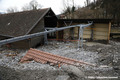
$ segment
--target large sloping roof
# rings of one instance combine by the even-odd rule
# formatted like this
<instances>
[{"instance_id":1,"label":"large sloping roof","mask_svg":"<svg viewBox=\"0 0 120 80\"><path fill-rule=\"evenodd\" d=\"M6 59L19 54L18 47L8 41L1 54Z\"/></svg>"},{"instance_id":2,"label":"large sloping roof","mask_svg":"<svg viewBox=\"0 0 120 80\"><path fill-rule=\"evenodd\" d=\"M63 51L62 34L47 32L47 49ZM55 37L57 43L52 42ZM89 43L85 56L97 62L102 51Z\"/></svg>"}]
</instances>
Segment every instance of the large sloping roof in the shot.
<instances>
[{"instance_id":1,"label":"large sloping roof","mask_svg":"<svg viewBox=\"0 0 120 80\"><path fill-rule=\"evenodd\" d=\"M29 11L19 12L15 13L3 14L0 15L0 35L4 35L14 37L24 35L30 32L35 26L47 13L50 9L51 8L47 8L45 9L33 10Z\"/></svg>"}]
</instances>

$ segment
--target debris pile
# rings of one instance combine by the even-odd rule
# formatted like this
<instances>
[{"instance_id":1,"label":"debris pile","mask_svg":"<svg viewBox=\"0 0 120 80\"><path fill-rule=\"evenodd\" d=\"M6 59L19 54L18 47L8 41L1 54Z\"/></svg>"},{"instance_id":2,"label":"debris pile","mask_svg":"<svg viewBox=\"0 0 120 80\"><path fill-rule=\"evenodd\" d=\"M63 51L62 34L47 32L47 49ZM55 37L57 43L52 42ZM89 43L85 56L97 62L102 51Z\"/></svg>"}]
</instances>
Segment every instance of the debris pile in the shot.
<instances>
[{"instance_id":1,"label":"debris pile","mask_svg":"<svg viewBox=\"0 0 120 80\"><path fill-rule=\"evenodd\" d=\"M58 65L59 68L61 66L59 65L67 64L76 66L87 65L95 66L96 65L92 64L86 62L80 61L73 59L60 56L56 55L41 51L34 49L31 48L27 53L21 60L20 62L23 63L24 62L28 62L33 60L37 62L39 62L43 64L49 63L51 65Z\"/></svg>"},{"instance_id":2,"label":"debris pile","mask_svg":"<svg viewBox=\"0 0 120 80\"><path fill-rule=\"evenodd\" d=\"M6 57L10 57L11 55L11 57L18 56L16 55L20 53L18 51L8 50L3 50L5 51L1 51L0 53L8 53L4 55L8 56Z\"/></svg>"},{"instance_id":3,"label":"debris pile","mask_svg":"<svg viewBox=\"0 0 120 80\"><path fill-rule=\"evenodd\" d=\"M64 59L65 57L79 61L83 60L82 61L94 64L98 65L96 66L98 67L89 66L85 65L84 67L77 67L73 65L61 65L66 63L63 62L59 63L60 68L58 68L58 63L53 65L55 65L56 66L51 66L48 64L53 63L48 61L47 60L47 64L41 64L40 62L36 62L35 57L31 57L34 59L27 59L24 61L22 62L30 62L22 64L18 62L26 55L26 54L28 50L14 49L12 49L0 48L0 78L3 80L8 80L6 79L13 80L17 79L16 80L20 79L25 80L66 80L82 80L81 78L85 77L90 78L92 75L93 79L95 77L108 77L112 76L115 77L119 77L120 75L120 65L119 67L120 61L120 54L119 56L120 50L120 42L110 41L110 44L104 44L93 42L88 42L84 44L84 49L77 50L77 46L76 48L77 42L62 42L54 41L50 41L49 40L48 45L44 45L36 48L37 50L44 51L44 55L47 51L50 55L51 52L53 55L59 55L61 58L63 55ZM5 56L9 54L17 54L17 56ZM29 74L31 75L33 76L29 76ZM115 79L111 79L109 80L113 80ZM82 65L82 63L79 64ZM85 80L87 79L82 79ZM49 59L48 57L47 59ZM60 62L59 60L58 62ZM118 78L117 80L119 80Z\"/></svg>"}]
</instances>

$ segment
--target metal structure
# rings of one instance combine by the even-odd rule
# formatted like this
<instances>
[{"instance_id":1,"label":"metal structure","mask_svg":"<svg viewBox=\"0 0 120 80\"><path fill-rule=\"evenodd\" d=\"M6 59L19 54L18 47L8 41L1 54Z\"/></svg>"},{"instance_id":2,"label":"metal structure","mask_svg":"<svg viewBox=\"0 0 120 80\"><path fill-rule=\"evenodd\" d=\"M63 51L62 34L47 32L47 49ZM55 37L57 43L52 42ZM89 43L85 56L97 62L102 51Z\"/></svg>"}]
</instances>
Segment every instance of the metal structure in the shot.
<instances>
[{"instance_id":1,"label":"metal structure","mask_svg":"<svg viewBox=\"0 0 120 80\"><path fill-rule=\"evenodd\" d=\"M80 47L83 48L83 32L85 27L89 27L88 26L84 26L82 25L78 28L80 28L79 31L79 35L78 46L78 50ZM92 25L93 22L91 21L87 22ZM81 44L81 46L79 45ZM81 40L81 43L80 42Z\"/></svg>"},{"instance_id":2,"label":"metal structure","mask_svg":"<svg viewBox=\"0 0 120 80\"><path fill-rule=\"evenodd\" d=\"M71 26L73 22L74 21L64 21L65 26ZM73 28L71 28L70 31L71 35L70 33L71 36L71 40L73 38L74 34ZM67 24L68 23L70 24Z\"/></svg>"},{"instance_id":3,"label":"metal structure","mask_svg":"<svg viewBox=\"0 0 120 80\"><path fill-rule=\"evenodd\" d=\"M45 33L44 36L44 44L48 44L47 33ZM44 30L47 31L47 29Z\"/></svg>"},{"instance_id":4,"label":"metal structure","mask_svg":"<svg viewBox=\"0 0 120 80\"><path fill-rule=\"evenodd\" d=\"M50 28L52 29L48 31L46 30L44 32L40 32L32 34L21 36L8 39L2 40L0 42L0 46L2 46L2 45L14 42L27 39L40 36L43 35L48 35L46 34L50 33L63 30L65 29L77 27L80 27L79 39L78 43L78 47L80 47L79 45L80 43L80 34L84 35L83 34L83 29L84 27L88 27L88 26L92 25L92 22L91 22L87 24L82 24L69 26L58 28ZM81 43L82 43L81 45L81 48L83 43L82 42L83 42L83 38L81 38ZM47 29L49 28L45 28ZM47 39L47 38L46 37L46 39Z\"/></svg>"}]
</instances>

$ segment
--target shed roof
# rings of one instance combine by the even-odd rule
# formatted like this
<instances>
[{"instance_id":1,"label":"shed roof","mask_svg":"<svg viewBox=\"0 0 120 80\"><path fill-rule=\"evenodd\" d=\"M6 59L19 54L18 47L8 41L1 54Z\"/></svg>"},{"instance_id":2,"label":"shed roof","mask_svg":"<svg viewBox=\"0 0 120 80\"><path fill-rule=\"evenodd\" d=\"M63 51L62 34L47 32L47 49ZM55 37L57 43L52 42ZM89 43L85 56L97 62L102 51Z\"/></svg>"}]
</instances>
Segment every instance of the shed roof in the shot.
<instances>
[{"instance_id":1,"label":"shed roof","mask_svg":"<svg viewBox=\"0 0 120 80\"><path fill-rule=\"evenodd\" d=\"M1 35L5 35L11 37L15 37L27 34L31 31L40 20L47 14L50 9L51 8L48 8L44 9L35 10L27 11L19 12L15 13L3 14L0 15L0 33Z\"/></svg>"}]
</instances>

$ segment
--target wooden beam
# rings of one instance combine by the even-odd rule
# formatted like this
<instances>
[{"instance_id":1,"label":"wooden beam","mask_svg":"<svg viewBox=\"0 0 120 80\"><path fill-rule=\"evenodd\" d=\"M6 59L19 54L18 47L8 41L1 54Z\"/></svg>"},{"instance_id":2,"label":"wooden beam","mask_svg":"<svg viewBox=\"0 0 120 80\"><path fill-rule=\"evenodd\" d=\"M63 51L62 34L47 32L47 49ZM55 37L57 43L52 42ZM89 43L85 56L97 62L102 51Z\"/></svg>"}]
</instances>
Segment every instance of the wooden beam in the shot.
<instances>
[{"instance_id":1,"label":"wooden beam","mask_svg":"<svg viewBox=\"0 0 120 80\"><path fill-rule=\"evenodd\" d=\"M57 30L56 35L56 39L59 39L59 34ZM59 24L61 24L57 22L57 28L59 28Z\"/></svg>"},{"instance_id":2,"label":"wooden beam","mask_svg":"<svg viewBox=\"0 0 120 80\"><path fill-rule=\"evenodd\" d=\"M111 22L109 22L109 26L108 37L108 44L110 39L110 38L111 26Z\"/></svg>"}]
</instances>

